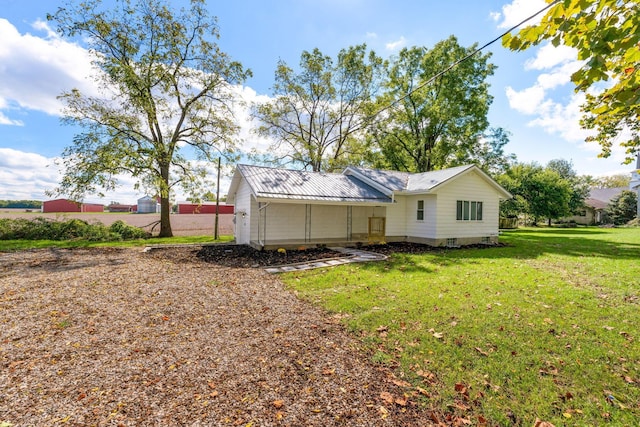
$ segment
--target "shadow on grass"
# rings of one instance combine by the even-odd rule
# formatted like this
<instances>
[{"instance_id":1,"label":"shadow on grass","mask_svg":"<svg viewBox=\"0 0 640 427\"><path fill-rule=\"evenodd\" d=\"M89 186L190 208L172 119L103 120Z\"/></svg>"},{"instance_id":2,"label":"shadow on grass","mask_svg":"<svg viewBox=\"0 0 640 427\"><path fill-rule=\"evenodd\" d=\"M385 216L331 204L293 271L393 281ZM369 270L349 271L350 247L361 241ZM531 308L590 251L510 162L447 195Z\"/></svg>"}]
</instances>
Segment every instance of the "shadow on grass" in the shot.
<instances>
[{"instance_id":1,"label":"shadow on grass","mask_svg":"<svg viewBox=\"0 0 640 427\"><path fill-rule=\"evenodd\" d=\"M544 229L530 229L507 231L501 237L501 246L480 246L456 248L435 248L425 247L421 254L432 256L430 258L420 257L420 253L393 253L388 261L380 263L369 263L364 268L378 270L382 272L393 268L408 272L419 272L432 273L438 266L466 265L489 259L534 259L550 254L569 256L624 260L640 260L640 229L629 229L632 234L626 241L614 241L606 236L619 239L623 229L612 231L601 229Z\"/></svg>"}]
</instances>

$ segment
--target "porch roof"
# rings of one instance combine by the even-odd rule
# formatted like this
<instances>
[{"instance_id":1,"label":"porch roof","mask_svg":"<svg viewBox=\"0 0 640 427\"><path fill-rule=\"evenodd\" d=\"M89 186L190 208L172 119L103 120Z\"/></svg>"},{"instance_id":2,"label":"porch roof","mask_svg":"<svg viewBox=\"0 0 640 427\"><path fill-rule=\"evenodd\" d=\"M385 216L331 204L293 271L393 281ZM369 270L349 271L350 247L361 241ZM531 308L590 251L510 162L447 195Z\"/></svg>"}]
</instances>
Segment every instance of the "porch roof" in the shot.
<instances>
[{"instance_id":1,"label":"porch roof","mask_svg":"<svg viewBox=\"0 0 640 427\"><path fill-rule=\"evenodd\" d=\"M311 201L388 204L394 202L391 197L352 176L342 174L313 172L246 165L238 165L236 174L241 174L249 185L255 197L263 199L278 199L290 201Z\"/></svg>"}]
</instances>

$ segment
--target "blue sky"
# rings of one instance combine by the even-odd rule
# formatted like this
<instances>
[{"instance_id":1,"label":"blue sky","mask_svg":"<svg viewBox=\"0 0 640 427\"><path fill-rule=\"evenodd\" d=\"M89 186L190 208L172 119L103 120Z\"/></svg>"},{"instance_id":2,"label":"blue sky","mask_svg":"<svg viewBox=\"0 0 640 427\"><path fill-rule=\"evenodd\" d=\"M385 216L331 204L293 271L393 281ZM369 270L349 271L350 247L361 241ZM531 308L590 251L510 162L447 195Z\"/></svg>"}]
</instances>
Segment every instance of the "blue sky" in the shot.
<instances>
[{"instance_id":1,"label":"blue sky","mask_svg":"<svg viewBox=\"0 0 640 427\"><path fill-rule=\"evenodd\" d=\"M405 46L430 46L454 33L463 45L488 42L519 21L545 5L544 0L503 0L446 2L429 0L238 0L234 1L208 0L210 13L218 17L221 37L219 43L224 51L253 71L253 75L239 91L249 102L270 95L276 63L280 58L295 68L302 51L317 48L333 58L341 48L364 43L382 57L392 56ZM60 105L55 97L63 91L74 87L91 91L86 53L83 47L58 38L46 20L46 14L54 11L63 3L56 0L4 0L0 14L0 199L48 199L44 192L55 187L59 176L55 161L72 141L74 129L60 124ZM490 80L494 100L489 117L492 127L505 127L512 135L506 150L516 154L519 161L544 163L557 158L571 160L578 173L600 176L631 171L632 167L621 164L623 157L617 150L609 159L597 159L598 145L584 143L585 133L579 126L580 97L575 95L568 76L579 66L571 49L545 46L520 53L509 52L497 42L488 48L498 69ZM124 178L122 188L102 199L87 194L86 200L107 203L113 199L124 203L133 202L143 194L133 189L133 182ZM265 144L249 134L250 124L240 115L246 147L262 148ZM227 180L222 181L221 192L226 190ZM185 0L173 0L173 4L180 5Z\"/></svg>"}]
</instances>

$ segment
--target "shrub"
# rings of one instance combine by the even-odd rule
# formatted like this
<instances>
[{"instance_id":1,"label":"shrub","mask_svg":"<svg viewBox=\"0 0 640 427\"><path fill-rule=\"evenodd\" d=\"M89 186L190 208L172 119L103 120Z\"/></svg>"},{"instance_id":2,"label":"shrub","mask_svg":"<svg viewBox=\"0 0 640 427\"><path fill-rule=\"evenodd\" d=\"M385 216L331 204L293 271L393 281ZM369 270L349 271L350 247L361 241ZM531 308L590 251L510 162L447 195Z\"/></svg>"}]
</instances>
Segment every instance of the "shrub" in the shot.
<instances>
[{"instance_id":1,"label":"shrub","mask_svg":"<svg viewBox=\"0 0 640 427\"><path fill-rule=\"evenodd\" d=\"M100 241L129 240L149 237L149 233L139 228L128 225L122 221L117 221L108 228L101 223L91 223L78 219L72 219L65 221L58 221L42 217L38 217L31 220L21 218L17 219L0 219L0 240L75 240Z\"/></svg>"},{"instance_id":2,"label":"shrub","mask_svg":"<svg viewBox=\"0 0 640 427\"><path fill-rule=\"evenodd\" d=\"M149 233L142 229L137 227L133 226L127 224L121 220L118 220L111 224L109 228L111 232L120 236L124 240L141 239L149 237Z\"/></svg>"}]
</instances>

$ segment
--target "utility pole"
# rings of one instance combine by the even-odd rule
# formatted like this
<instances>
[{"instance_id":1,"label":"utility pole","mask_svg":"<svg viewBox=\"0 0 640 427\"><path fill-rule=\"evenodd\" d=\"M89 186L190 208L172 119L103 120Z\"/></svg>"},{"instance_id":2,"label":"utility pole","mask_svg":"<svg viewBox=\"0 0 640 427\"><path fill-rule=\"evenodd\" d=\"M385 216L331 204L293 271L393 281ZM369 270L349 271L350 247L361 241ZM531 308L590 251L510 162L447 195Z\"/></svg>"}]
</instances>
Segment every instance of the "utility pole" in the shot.
<instances>
[{"instance_id":1,"label":"utility pole","mask_svg":"<svg viewBox=\"0 0 640 427\"><path fill-rule=\"evenodd\" d=\"M218 161L217 179L216 192L216 205L215 220L215 224L214 239L217 240L219 239L219 211L220 179L221 159L219 156Z\"/></svg>"}]
</instances>

